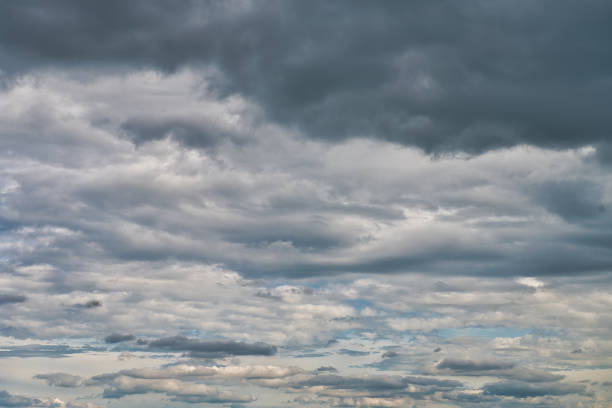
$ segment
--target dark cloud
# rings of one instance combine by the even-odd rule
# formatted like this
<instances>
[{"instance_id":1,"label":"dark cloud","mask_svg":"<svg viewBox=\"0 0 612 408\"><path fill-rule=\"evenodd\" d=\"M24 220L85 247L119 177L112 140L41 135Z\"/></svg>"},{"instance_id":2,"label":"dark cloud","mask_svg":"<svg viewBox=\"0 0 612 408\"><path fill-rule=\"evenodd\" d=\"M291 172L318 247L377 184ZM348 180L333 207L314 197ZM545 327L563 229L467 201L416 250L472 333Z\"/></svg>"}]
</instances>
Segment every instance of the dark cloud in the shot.
<instances>
[{"instance_id":1,"label":"dark cloud","mask_svg":"<svg viewBox=\"0 0 612 408\"><path fill-rule=\"evenodd\" d=\"M354 350L343 348L337 351L338 354L353 356L362 356L369 355L370 353L366 351L356 350Z\"/></svg>"},{"instance_id":2,"label":"dark cloud","mask_svg":"<svg viewBox=\"0 0 612 408\"><path fill-rule=\"evenodd\" d=\"M46 408L96 408L96 405L85 403L85 404L75 401L71 401L66 403L62 402L58 399L51 400L46 398L42 399L12 394L5 391L0 391L0 406L4 408L19 407L26 407L31 408L35 407Z\"/></svg>"},{"instance_id":3,"label":"dark cloud","mask_svg":"<svg viewBox=\"0 0 612 408\"><path fill-rule=\"evenodd\" d=\"M213 356L236 355L255 355L270 356L276 354L277 347L263 343L257 343L251 344L232 341L204 341L197 339L189 338L182 336L177 336L158 339L149 343L149 349L159 349L171 351L180 351L187 352L194 357L201 356L208 357Z\"/></svg>"},{"instance_id":4,"label":"dark cloud","mask_svg":"<svg viewBox=\"0 0 612 408\"><path fill-rule=\"evenodd\" d=\"M282 296L278 295L275 294L268 290L261 290L257 292L256 291L255 296L258 297L265 298L275 300L282 300Z\"/></svg>"},{"instance_id":5,"label":"dark cloud","mask_svg":"<svg viewBox=\"0 0 612 408\"><path fill-rule=\"evenodd\" d=\"M105 337L104 340L107 343L117 343L134 340L135 336L131 334L126 334L114 333Z\"/></svg>"},{"instance_id":6,"label":"dark cloud","mask_svg":"<svg viewBox=\"0 0 612 408\"><path fill-rule=\"evenodd\" d=\"M585 386L581 384L555 383L543 384L532 384L524 382L512 381L502 382L490 384L486 384L483 388L483 392L486 394L524 398L546 396L550 395L555 396L574 394L584 394L586 390Z\"/></svg>"},{"instance_id":7,"label":"dark cloud","mask_svg":"<svg viewBox=\"0 0 612 408\"><path fill-rule=\"evenodd\" d=\"M33 378L36 379L44 380L48 385L69 388L74 388L80 386L82 382L82 377L68 374L64 373L51 373L47 374L39 374L34 376Z\"/></svg>"},{"instance_id":8,"label":"dark cloud","mask_svg":"<svg viewBox=\"0 0 612 408\"><path fill-rule=\"evenodd\" d=\"M496 361L477 361L453 359L445 359L437 365L437 369L447 369L459 371L477 371L500 370L512 368L514 367L514 364L510 362Z\"/></svg>"},{"instance_id":9,"label":"dark cloud","mask_svg":"<svg viewBox=\"0 0 612 408\"><path fill-rule=\"evenodd\" d=\"M334 373L338 372L338 370L332 366L322 366L316 369L317 374L318 373L323 372L330 372Z\"/></svg>"},{"instance_id":10,"label":"dark cloud","mask_svg":"<svg viewBox=\"0 0 612 408\"><path fill-rule=\"evenodd\" d=\"M603 215L606 211L603 195L602 186L589 180L584 179L575 181L567 180L546 183L532 186L534 191L532 193L538 204L543 205L548 211L561 217L569 221L583 221L595 218Z\"/></svg>"},{"instance_id":11,"label":"dark cloud","mask_svg":"<svg viewBox=\"0 0 612 408\"><path fill-rule=\"evenodd\" d=\"M153 140L162 139L168 137L190 146L206 148L216 145L220 140L227 139L233 139L240 142L238 135L233 134L205 123L198 123L192 120L185 118L169 119L153 117L147 117L145 118L133 118L129 119L121 125L121 128L131 140L138 144Z\"/></svg>"},{"instance_id":12,"label":"dark cloud","mask_svg":"<svg viewBox=\"0 0 612 408\"><path fill-rule=\"evenodd\" d=\"M4 294L0 293L0 305L14 303L22 303L26 301L26 297L24 295L12 294Z\"/></svg>"},{"instance_id":13,"label":"dark cloud","mask_svg":"<svg viewBox=\"0 0 612 408\"><path fill-rule=\"evenodd\" d=\"M179 8L160 1L119 2L61 1L50 5L38 1L5 2L0 10L0 47L5 71L31 69L42 65L121 66L149 66L169 70L198 61L216 67L221 74L218 82L221 92L242 92L260 103L273 119L300 126L309 136L336 140L355 135L373 136L420 147L429 152L462 151L479 153L488 149L525 143L556 148L579 146L590 143L605 147L612 127L607 108L611 103L610 77L612 58L605 45L612 34L607 17L612 14L612 6L603 0L574 5L549 1L538 2L482 1L466 3L417 1L384 3L267 1L255 5L201 1L182 3ZM156 125L125 124L138 139L173 134L186 143L206 147L216 136L177 121Z\"/></svg>"},{"instance_id":14,"label":"dark cloud","mask_svg":"<svg viewBox=\"0 0 612 408\"><path fill-rule=\"evenodd\" d=\"M75 307L80 308L84 308L88 309L100 307L102 306L102 302L98 300L94 299L93 299L83 303L79 303L72 305Z\"/></svg>"}]
</instances>

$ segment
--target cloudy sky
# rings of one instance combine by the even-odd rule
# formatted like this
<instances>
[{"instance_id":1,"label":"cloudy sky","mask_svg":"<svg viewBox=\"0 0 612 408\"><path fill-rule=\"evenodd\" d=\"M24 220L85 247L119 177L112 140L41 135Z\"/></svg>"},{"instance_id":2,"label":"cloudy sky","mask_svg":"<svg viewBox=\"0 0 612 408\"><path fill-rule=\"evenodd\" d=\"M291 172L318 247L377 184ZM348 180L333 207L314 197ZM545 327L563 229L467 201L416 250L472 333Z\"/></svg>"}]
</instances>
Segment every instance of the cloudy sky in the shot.
<instances>
[{"instance_id":1,"label":"cloudy sky","mask_svg":"<svg viewBox=\"0 0 612 408\"><path fill-rule=\"evenodd\" d=\"M612 90L612 3L608 1L511 0L417 1L34 1L0 2L0 407L111 408L213 407L234 408L335 407L612 408Z\"/></svg>"}]
</instances>

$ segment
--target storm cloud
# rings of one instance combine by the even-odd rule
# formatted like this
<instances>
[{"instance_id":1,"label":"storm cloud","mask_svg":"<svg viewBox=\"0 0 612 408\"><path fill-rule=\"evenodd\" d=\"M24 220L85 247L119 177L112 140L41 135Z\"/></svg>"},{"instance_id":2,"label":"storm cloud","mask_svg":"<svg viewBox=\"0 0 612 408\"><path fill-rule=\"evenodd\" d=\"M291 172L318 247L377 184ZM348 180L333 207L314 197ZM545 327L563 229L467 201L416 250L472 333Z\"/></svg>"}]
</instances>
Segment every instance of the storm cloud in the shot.
<instances>
[{"instance_id":1,"label":"storm cloud","mask_svg":"<svg viewBox=\"0 0 612 408\"><path fill-rule=\"evenodd\" d=\"M196 62L214 67L222 78L216 86L224 93L243 93L258 102L272 119L300 127L310 137L338 140L354 136L368 136L419 147L433 153L460 151L474 153L525 143L550 148L572 148L590 144L606 148L612 124L605 108L611 103L609 84L612 61L604 42L611 34L607 18L612 12L609 2L596 1L578 5L551 1L536 2L477 2L463 3L417 1L376 4L365 2L319 2L278 1L221 3L206 1L187 2L176 8L159 1L110 2L100 5L90 1L62 1L49 5L30 1L2 4L1 50L7 69L15 71L40 67L148 66L168 72ZM214 140L210 132L171 120L163 124L127 122L125 127L139 137L159 137L171 132L179 139L192 146L206 146Z\"/></svg>"}]
</instances>

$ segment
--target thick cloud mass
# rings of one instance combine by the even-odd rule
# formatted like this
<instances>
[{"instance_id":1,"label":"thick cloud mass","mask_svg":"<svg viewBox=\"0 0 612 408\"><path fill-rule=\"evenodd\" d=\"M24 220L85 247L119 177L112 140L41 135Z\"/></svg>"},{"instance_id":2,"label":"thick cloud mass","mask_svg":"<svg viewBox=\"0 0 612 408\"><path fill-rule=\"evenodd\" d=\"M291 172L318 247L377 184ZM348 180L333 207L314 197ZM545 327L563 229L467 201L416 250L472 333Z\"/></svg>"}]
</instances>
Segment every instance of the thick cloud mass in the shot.
<instances>
[{"instance_id":1,"label":"thick cloud mass","mask_svg":"<svg viewBox=\"0 0 612 408\"><path fill-rule=\"evenodd\" d=\"M563 148L592 144L601 145L601 159L606 159L612 124L609 113L612 57L606 44L612 33L608 21L612 13L610 2L596 1L578 4L552 1L478 1L472 2L422 1L360 2L240 1L232 2L190 1L177 6L158 1L111 2L63 1L51 5L33 1L7 2L1 8L0 50L9 72L45 66L147 66L171 71L187 64L201 63L215 67L223 79L217 84L221 92L245 94L262 105L269 117L301 128L310 137L337 140L353 136L368 136L416 146L435 153L458 151L480 153L489 149L526 143L544 147ZM125 128L139 140L149 140L173 131L179 139L192 146L208 146L217 136L188 120L146 121L136 119L125 122Z\"/></svg>"},{"instance_id":2,"label":"thick cloud mass","mask_svg":"<svg viewBox=\"0 0 612 408\"><path fill-rule=\"evenodd\" d=\"M78 1L0 1L0 384L0 407L97 408L229 407L486 408L604 408L612 406L612 114L611 3L598 0L578 2L513 0L301 1L296 0Z\"/></svg>"}]
</instances>

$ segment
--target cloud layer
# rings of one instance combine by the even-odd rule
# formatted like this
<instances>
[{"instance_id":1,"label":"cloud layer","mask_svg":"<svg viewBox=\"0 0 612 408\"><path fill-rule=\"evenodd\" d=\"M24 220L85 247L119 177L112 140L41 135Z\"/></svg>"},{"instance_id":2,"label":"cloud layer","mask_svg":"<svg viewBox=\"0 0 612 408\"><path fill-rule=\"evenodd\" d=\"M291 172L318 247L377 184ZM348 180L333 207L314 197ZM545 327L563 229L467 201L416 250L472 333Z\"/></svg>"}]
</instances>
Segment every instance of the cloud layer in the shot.
<instances>
[{"instance_id":1,"label":"cloud layer","mask_svg":"<svg viewBox=\"0 0 612 408\"><path fill-rule=\"evenodd\" d=\"M0 383L0 406L73 408L120 407L403 407L602 408L612 405L612 280L612 215L610 87L610 3L598 0L577 4L554 1L410 1L377 3L356 1L192 1L170 4L159 1L26 1L0 3Z\"/></svg>"},{"instance_id":2,"label":"cloud layer","mask_svg":"<svg viewBox=\"0 0 612 408\"><path fill-rule=\"evenodd\" d=\"M9 72L27 70L41 66L68 67L148 67L169 71L194 63L212 66L222 78L214 85L223 93L240 93L256 101L272 119L300 127L311 137L336 140L354 136L368 136L416 146L430 152L481 152L494 148L526 144L552 148L578 147L587 144L601 145L600 157L606 161L611 124L606 108L611 102L609 85L612 60L604 45L611 32L606 18L612 11L607 1L596 1L581 5L561 4L555 1L531 2L472 2L468 4L420 1L371 4L360 2L315 2L307 6L298 1L230 2L193 1L176 7L158 1L108 2L101 6L92 2L62 1L52 6L30 1L2 5L2 53ZM206 146L216 138L189 120L177 118L168 121L132 120L124 124L137 138L149 140L172 130L185 142L194 146Z\"/></svg>"}]
</instances>

